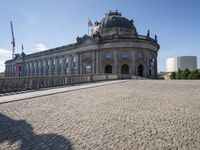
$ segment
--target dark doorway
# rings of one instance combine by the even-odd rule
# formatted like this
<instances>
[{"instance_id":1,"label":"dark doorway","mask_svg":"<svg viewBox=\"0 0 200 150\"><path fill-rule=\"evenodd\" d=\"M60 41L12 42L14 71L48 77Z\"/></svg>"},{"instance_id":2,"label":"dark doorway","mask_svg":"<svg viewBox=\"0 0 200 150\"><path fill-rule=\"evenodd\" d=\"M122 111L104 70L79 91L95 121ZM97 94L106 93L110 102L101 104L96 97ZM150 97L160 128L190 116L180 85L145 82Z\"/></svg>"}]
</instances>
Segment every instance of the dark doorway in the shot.
<instances>
[{"instance_id":1,"label":"dark doorway","mask_svg":"<svg viewBox=\"0 0 200 150\"><path fill-rule=\"evenodd\" d=\"M149 75L152 76L152 70L150 68L149 72Z\"/></svg>"},{"instance_id":2,"label":"dark doorway","mask_svg":"<svg viewBox=\"0 0 200 150\"><path fill-rule=\"evenodd\" d=\"M121 66L121 74L129 74L129 66L126 64L125 64Z\"/></svg>"},{"instance_id":3,"label":"dark doorway","mask_svg":"<svg viewBox=\"0 0 200 150\"><path fill-rule=\"evenodd\" d=\"M138 74L139 76L143 76L143 72L144 68L143 65L139 65L138 68Z\"/></svg>"},{"instance_id":4,"label":"dark doorway","mask_svg":"<svg viewBox=\"0 0 200 150\"><path fill-rule=\"evenodd\" d=\"M105 66L105 73L110 73L111 75L112 71L112 66L108 64L108 65Z\"/></svg>"}]
</instances>

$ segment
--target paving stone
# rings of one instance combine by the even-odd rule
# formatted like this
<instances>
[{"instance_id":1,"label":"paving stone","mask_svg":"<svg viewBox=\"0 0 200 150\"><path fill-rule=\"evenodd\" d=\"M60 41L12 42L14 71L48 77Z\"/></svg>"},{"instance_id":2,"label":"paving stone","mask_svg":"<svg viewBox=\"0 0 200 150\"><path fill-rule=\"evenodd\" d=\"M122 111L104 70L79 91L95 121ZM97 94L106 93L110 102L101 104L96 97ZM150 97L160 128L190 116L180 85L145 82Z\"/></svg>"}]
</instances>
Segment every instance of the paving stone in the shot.
<instances>
[{"instance_id":1,"label":"paving stone","mask_svg":"<svg viewBox=\"0 0 200 150\"><path fill-rule=\"evenodd\" d=\"M130 81L90 88L85 88L80 90L60 93L34 98L29 98L25 100L5 103L0 104L0 149L23 149L33 149L37 150L40 149L91 149L104 149L109 149L113 150L122 149L126 150L139 149L147 149L151 150L158 149L200 149L200 81L144 80L130 80Z\"/></svg>"}]
</instances>

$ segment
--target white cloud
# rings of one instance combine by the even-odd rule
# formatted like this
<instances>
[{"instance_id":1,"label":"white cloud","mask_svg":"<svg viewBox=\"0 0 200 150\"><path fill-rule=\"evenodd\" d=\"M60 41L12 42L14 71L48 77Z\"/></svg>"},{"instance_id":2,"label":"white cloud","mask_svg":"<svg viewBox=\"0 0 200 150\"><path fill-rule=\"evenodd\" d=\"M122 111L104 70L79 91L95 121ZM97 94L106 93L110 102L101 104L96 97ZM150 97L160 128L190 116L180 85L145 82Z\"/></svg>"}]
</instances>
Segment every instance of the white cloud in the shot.
<instances>
[{"instance_id":1,"label":"white cloud","mask_svg":"<svg viewBox=\"0 0 200 150\"><path fill-rule=\"evenodd\" d=\"M0 73L5 71L5 66L4 61L0 61Z\"/></svg>"},{"instance_id":2,"label":"white cloud","mask_svg":"<svg viewBox=\"0 0 200 150\"><path fill-rule=\"evenodd\" d=\"M41 43L37 44L34 45L36 51L43 51L48 49L47 46Z\"/></svg>"},{"instance_id":3,"label":"white cloud","mask_svg":"<svg viewBox=\"0 0 200 150\"><path fill-rule=\"evenodd\" d=\"M0 56L9 56L7 55L11 56L12 52L11 50L8 50L0 48Z\"/></svg>"},{"instance_id":4,"label":"white cloud","mask_svg":"<svg viewBox=\"0 0 200 150\"><path fill-rule=\"evenodd\" d=\"M0 48L0 72L6 71L5 70L5 66L4 62L9 59L11 59L12 55L12 51L11 50L3 49L5 48Z\"/></svg>"}]
</instances>

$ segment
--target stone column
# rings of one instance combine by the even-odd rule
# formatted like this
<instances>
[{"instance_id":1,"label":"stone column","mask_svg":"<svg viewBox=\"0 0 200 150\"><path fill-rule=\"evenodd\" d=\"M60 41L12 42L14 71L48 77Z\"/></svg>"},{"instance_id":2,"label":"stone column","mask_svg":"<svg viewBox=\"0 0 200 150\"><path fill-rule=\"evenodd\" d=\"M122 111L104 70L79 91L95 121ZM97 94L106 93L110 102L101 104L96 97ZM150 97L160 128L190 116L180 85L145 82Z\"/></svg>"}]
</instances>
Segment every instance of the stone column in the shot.
<instances>
[{"instance_id":1,"label":"stone column","mask_svg":"<svg viewBox=\"0 0 200 150\"><path fill-rule=\"evenodd\" d=\"M131 48L130 53L130 58L131 62L129 67L130 71L131 76L132 75L135 75L135 60L136 62L135 57L135 50L132 50Z\"/></svg>"},{"instance_id":2,"label":"stone column","mask_svg":"<svg viewBox=\"0 0 200 150\"><path fill-rule=\"evenodd\" d=\"M57 56L55 59L55 66L54 75L58 75L59 74L58 71L59 59Z\"/></svg>"},{"instance_id":3,"label":"stone column","mask_svg":"<svg viewBox=\"0 0 200 150\"><path fill-rule=\"evenodd\" d=\"M154 67L155 69L154 76L156 79L157 75L157 54L156 54L155 59Z\"/></svg>"},{"instance_id":4,"label":"stone column","mask_svg":"<svg viewBox=\"0 0 200 150\"><path fill-rule=\"evenodd\" d=\"M80 53L78 53L77 58L77 74L80 74Z\"/></svg>"},{"instance_id":5,"label":"stone column","mask_svg":"<svg viewBox=\"0 0 200 150\"><path fill-rule=\"evenodd\" d=\"M35 76L38 76L39 72L38 63L37 59L35 62Z\"/></svg>"},{"instance_id":6,"label":"stone column","mask_svg":"<svg viewBox=\"0 0 200 150\"><path fill-rule=\"evenodd\" d=\"M47 66L48 68L47 63L48 63L46 58L45 60L44 58L43 62L44 68L43 76L47 76L48 74L48 73Z\"/></svg>"},{"instance_id":7,"label":"stone column","mask_svg":"<svg viewBox=\"0 0 200 150\"><path fill-rule=\"evenodd\" d=\"M61 68L60 72L61 70L61 75L64 75L64 63L65 63L64 59L65 61L64 57L59 58L61 59Z\"/></svg>"},{"instance_id":8,"label":"stone column","mask_svg":"<svg viewBox=\"0 0 200 150\"><path fill-rule=\"evenodd\" d=\"M72 66L73 60L72 62L73 56L70 56L69 59L69 66L68 64L69 68L69 75L72 75L72 68L73 70Z\"/></svg>"},{"instance_id":9,"label":"stone column","mask_svg":"<svg viewBox=\"0 0 200 150\"><path fill-rule=\"evenodd\" d=\"M53 59L51 58L48 60L50 61L49 68L49 75L51 76L53 74L52 71Z\"/></svg>"},{"instance_id":10,"label":"stone column","mask_svg":"<svg viewBox=\"0 0 200 150\"><path fill-rule=\"evenodd\" d=\"M30 76L30 64L31 63L27 62L27 67L26 65L27 69L26 76Z\"/></svg>"},{"instance_id":11,"label":"stone column","mask_svg":"<svg viewBox=\"0 0 200 150\"><path fill-rule=\"evenodd\" d=\"M112 74L118 74L118 52L119 51L115 50L113 52L113 58L114 62L112 68Z\"/></svg>"},{"instance_id":12,"label":"stone column","mask_svg":"<svg viewBox=\"0 0 200 150\"><path fill-rule=\"evenodd\" d=\"M94 55L96 55L95 59L96 63L96 74L100 73L99 72L99 52L100 51L96 50L96 54Z\"/></svg>"},{"instance_id":13,"label":"stone column","mask_svg":"<svg viewBox=\"0 0 200 150\"><path fill-rule=\"evenodd\" d=\"M79 69L79 74L83 74L83 70L81 69L83 69L83 65L82 54L80 52L79 57L79 67L80 71Z\"/></svg>"},{"instance_id":14,"label":"stone column","mask_svg":"<svg viewBox=\"0 0 200 150\"><path fill-rule=\"evenodd\" d=\"M95 72L95 51L92 51L92 65L91 63L92 67L91 65L92 74L95 74L96 70Z\"/></svg>"},{"instance_id":15,"label":"stone column","mask_svg":"<svg viewBox=\"0 0 200 150\"><path fill-rule=\"evenodd\" d=\"M42 63L41 60L38 60L38 76L41 76L41 67Z\"/></svg>"},{"instance_id":16,"label":"stone column","mask_svg":"<svg viewBox=\"0 0 200 150\"><path fill-rule=\"evenodd\" d=\"M33 62L31 60L30 65L30 76L33 76L33 71L34 73L33 68Z\"/></svg>"}]
</instances>

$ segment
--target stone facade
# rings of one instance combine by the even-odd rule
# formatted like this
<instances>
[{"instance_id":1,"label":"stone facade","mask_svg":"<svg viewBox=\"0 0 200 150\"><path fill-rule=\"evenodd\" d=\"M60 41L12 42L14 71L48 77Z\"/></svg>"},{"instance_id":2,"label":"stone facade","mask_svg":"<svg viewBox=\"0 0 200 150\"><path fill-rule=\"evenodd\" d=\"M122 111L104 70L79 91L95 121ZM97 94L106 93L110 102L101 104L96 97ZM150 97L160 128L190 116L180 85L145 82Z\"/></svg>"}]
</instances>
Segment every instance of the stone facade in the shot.
<instances>
[{"instance_id":1,"label":"stone facade","mask_svg":"<svg viewBox=\"0 0 200 150\"><path fill-rule=\"evenodd\" d=\"M151 38L148 33L146 36L138 35L137 31L133 23L133 21L121 16L121 13L115 12L109 12L100 22L96 22L92 32L91 36L85 35L82 37L77 37L77 42L73 44L63 46L40 52L26 55L24 53L20 55L16 55L14 59L6 61L6 77L35 76L65 75L82 74L102 74L106 73L115 74L122 74L137 75L152 78L156 78L157 72L157 53L160 47L157 41L157 36L155 39Z\"/></svg>"}]
</instances>

